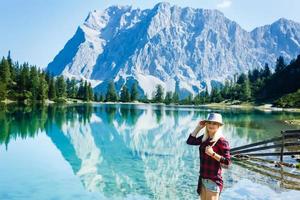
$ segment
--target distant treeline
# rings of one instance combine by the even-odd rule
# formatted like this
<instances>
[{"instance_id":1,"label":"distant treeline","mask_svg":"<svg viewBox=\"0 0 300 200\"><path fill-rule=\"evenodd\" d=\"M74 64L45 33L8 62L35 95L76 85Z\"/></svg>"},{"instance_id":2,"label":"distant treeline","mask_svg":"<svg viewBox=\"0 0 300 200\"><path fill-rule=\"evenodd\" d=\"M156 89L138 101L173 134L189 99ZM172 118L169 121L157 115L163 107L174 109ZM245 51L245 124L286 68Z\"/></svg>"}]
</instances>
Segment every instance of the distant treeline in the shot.
<instances>
[{"instance_id":1,"label":"distant treeline","mask_svg":"<svg viewBox=\"0 0 300 200\"><path fill-rule=\"evenodd\" d=\"M85 101L89 101L93 99L93 93L92 89L91 84L86 81L80 81L78 86L78 82L74 79L64 79L63 76L54 77L49 73L39 69L35 66L30 65L27 63L20 64L17 62L13 63L9 52L7 58L2 58L0 65L0 100L4 100L7 99L17 101L44 101L48 99L58 102L64 102L66 98L80 99Z\"/></svg>"},{"instance_id":2,"label":"distant treeline","mask_svg":"<svg viewBox=\"0 0 300 200\"><path fill-rule=\"evenodd\" d=\"M141 97L138 92L138 86L137 82L133 83L129 89L126 84L121 88L120 95L116 91L114 82L110 80L105 93L94 93L92 89L91 84L86 81L78 81L74 79L66 79L62 76L54 77L49 73L39 69L35 66L31 66L27 63L19 64L18 62L13 63L9 53L7 58L2 58L0 65L0 100L8 99L18 101L44 101L48 99L58 102L64 102L66 98L77 99L85 101L116 102L130 102L139 101L147 103L186 104L192 104L197 105L209 103L218 103L224 101L233 101L257 103L272 103L281 107L300 107L300 55L288 64L285 63L283 57L279 57L276 61L275 71L272 73L267 63L263 69L257 69L251 70L246 74L242 73L232 81L226 81L223 86L212 88L210 93L206 90L201 92L195 96L190 95L183 99L179 99L179 93L167 91L165 94L162 85L157 85L156 89L150 98L146 94Z\"/></svg>"},{"instance_id":3,"label":"distant treeline","mask_svg":"<svg viewBox=\"0 0 300 200\"><path fill-rule=\"evenodd\" d=\"M233 83L228 81L220 88L214 88L209 96L204 93L198 95L194 100L202 102L220 102L224 100L237 100L245 102L264 103L272 103L277 106L284 107L300 107L300 55L298 55L297 59L293 59L288 66L284 61L283 57L279 57L276 61L276 64L274 73L271 72L268 64L265 64L264 68L260 70L258 69L250 70L247 75L243 73L238 76L237 80Z\"/></svg>"},{"instance_id":4,"label":"distant treeline","mask_svg":"<svg viewBox=\"0 0 300 200\"><path fill-rule=\"evenodd\" d=\"M194 104L198 104L220 102L227 100L233 101L236 100L243 102L251 102L256 104L265 103L271 103L281 107L300 107L300 55L298 55L297 59L292 60L287 66L284 61L283 57L279 57L276 61L275 71L272 73L267 62L263 69L255 69L251 70L246 74L243 73L238 76L235 81L226 81L224 85L218 88L213 88L209 95L207 91L203 91L192 99L192 97L189 97L185 100Z\"/></svg>"},{"instance_id":5,"label":"distant treeline","mask_svg":"<svg viewBox=\"0 0 300 200\"><path fill-rule=\"evenodd\" d=\"M236 77L234 81L226 81L224 85L217 88L212 88L210 94L207 89L194 96L190 95L183 99L179 99L179 93L167 91L165 95L162 85L157 85L155 91L149 100L147 95L140 99L137 94L137 84L134 84L130 94L126 85L122 87L120 98L118 96L112 81L109 83L108 92L106 96L106 100L128 102L138 99L143 102L174 104L191 104L198 105L210 103L218 103L224 101L250 102L255 104L266 103L271 103L281 107L300 107L300 54L297 58L293 60L287 65L284 61L284 57L279 57L276 61L275 71L272 73L267 62L263 69L255 69L251 70L246 74L243 73ZM102 95L102 101L104 98Z\"/></svg>"}]
</instances>

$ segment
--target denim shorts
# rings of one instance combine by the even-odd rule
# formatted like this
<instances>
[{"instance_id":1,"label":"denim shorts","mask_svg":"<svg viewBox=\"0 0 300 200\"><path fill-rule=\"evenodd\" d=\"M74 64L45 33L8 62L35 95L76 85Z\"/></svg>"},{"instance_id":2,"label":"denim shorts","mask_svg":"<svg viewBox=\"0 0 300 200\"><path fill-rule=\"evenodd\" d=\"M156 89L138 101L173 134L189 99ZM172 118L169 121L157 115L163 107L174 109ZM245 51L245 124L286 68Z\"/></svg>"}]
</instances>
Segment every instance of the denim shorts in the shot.
<instances>
[{"instance_id":1,"label":"denim shorts","mask_svg":"<svg viewBox=\"0 0 300 200\"><path fill-rule=\"evenodd\" d=\"M204 187L208 190L212 191L213 192L220 192L220 188L219 187L216 183L209 179L206 179L202 178L202 183Z\"/></svg>"}]
</instances>

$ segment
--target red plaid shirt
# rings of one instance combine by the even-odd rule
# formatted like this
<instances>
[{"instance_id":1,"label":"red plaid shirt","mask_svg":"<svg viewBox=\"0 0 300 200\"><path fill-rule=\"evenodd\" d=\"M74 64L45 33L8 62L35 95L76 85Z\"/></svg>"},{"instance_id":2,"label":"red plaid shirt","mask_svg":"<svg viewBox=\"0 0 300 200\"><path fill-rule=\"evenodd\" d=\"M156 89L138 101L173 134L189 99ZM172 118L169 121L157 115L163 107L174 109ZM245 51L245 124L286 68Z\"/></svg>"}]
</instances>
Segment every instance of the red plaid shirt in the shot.
<instances>
[{"instance_id":1,"label":"red plaid shirt","mask_svg":"<svg viewBox=\"0 0 300 200\"><path fill-rule=\"evenodd\" d=\"M220 191L222 191L223 187L222 170L221 165L222 163L222 167L228 167L231 163L230 149L228 141L225 138L221 137L212 148L216 154L221 155L221 157L220 161L218 161L205 153L205 147L214 143L210 141L212 139L208 138L206 141L202 142L203 135L197 138L191 135L190 134L186 142L190 145L200 145L199 147L200 165L200 176L203 178L210 179L216 183L220 188Z\"/></svg>"}]
</instances>

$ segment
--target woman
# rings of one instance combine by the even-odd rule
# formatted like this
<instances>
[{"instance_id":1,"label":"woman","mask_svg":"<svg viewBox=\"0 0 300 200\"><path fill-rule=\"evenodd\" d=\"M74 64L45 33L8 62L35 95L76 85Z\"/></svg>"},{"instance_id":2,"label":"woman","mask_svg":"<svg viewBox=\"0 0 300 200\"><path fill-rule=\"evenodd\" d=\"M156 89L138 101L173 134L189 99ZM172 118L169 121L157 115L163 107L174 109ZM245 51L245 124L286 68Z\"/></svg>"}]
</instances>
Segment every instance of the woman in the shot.
<instances>
[{"instance_id":1,"label":"woman","mask_svg":"<svg viewBox=\"0 0 300 200\"><path fill-rule=\"evenodd\" d=\"M221 131L221 126L223 126L222 118L221 114L217 113L210 113L206 120L200 121L195 129L189 136L186 142L190 145L199 145L200 165L200 173L198 181L197 193L199 194L202 200L218 200L221 192L223 188L222 169L221 167L226 168L230 165L231 161L230 154L230 149L228 141L224 137ZM204 134L199 137L196 137L199 131L205 127Z\"/></svg>"}]
</instances>

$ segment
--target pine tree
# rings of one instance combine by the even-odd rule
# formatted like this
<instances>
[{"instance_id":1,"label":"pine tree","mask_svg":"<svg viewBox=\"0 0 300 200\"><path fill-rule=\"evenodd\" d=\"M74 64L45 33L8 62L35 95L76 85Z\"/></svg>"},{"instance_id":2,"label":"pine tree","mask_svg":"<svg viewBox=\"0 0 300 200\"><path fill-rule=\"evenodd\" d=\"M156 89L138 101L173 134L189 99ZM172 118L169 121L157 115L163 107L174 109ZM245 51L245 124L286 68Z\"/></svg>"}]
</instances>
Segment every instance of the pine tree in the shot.
<instances>
[{"instance_id":1,"label":"pine tree","mask_svg":"<svg viewBox=\"0 0 300 200\"><path fill-rule=\"evenodd\" d=\"M222 98L226 99L230 99L230 93L229 95L230 91L230 86L229 81L226 80L224 86L220 92L222 97Z\"/></svg>"},{"instance_id":2,"label":"pine tree","mask_svg":"<svg viewBox=\"0 0 300 200\"><path fill-rule=\"evenodd\" d=\"M94 93L94 100L95 102L99 102L99 97L98 93Z\"/></svg>"},{"instance_id":3,"label":"pine tree","mask_svg":"<svg viewBox=\"0 0 300 200\"><path fill-rule=\"evenodd\" d=\"M106 97L105 101L117 101L118 99L115 88L114 82L112 81L110 81L108 85L106 96Z\"/></svg>"},{"instance_id":4,"label":"pine tree","mask_svg":"<svg viewBox=\"0 0 300 200\"><path fill-rule=\"evenodd\" d=\"M172 96L172 102L176 104L179 103L179 94L175 91Z\"/></svg>"},{"instance_id":5,"label":"pine tree","mask_svg":"<svg viewBox=\"0 0 300 200\"><path fill-rule=\"evenodd\" d=\"M84 85L82 84L84 84L82 79L81 78L79 88L77 94L77 98L80 99L84 99Z\"/></svg>"},{"instance_id":6,"label":"pine tree","mask_svg":"<svg viewBox=\"0 0 300 200\"><path fill-rule=\"evenodd\" d=\"M76 86L76 82L75 78L72 78L70 85L71 85L70 98L76 98L77 93L78 91L78 87Z\"/></svg>"},{"instance_id":7,"label":"pine tree","mask_svg":"<svg viewBox=\"0 0 300 200\"><path fill-rule=\"evenodd\" d=\"M16 69L18 68L14 67L14 66L13 62L11 58L11 54L9 49L8 53L7 60L9 66L10 74L10 79L13 83L14 80L16 80Z\"/></svg>"},{"instance_id":8,"label":"pine tree","mask_svg":"<svg viewBox=\"0 0 300 200\"><path fill-rule=\"evenodd\" d=\"M56 87L56 94L57 98L65 98L66 96L66 83L63 76L62 75L58 77L57 77L55 85Z\"/></svg>"},{"instance_id":9,"label":"pine tree","mask_svg":"<svg viewBox=\"0 0 300 200\"><path fill-rule=\"evenodd\" d=\"M89 97L89 90L87 81L85 79L84 86L84 94L83 98L85 101L89 101L90 100Z\"/></svg>"},{"instance_id":10,"label":"pine tree","mask_svg":"<svg viewBox=\"0 0 300 200\"><path fill-rule=\"evenodd\" d=\"M242 92L241 96L241 100L245 101L249 101L251 98L251 93L250 82L248 78L247 78L241 86L241 91L242 89L241 93Z\"/></svg>"},{"instance_id":11,"label":"pine tree","mask_svg":"<svg viewBox=\"0 0 300 200\"><path fill-rule=\"evenodd\" d=\"M260 77L260 73L258 69L254 69L251 74L251 76L248 76L248 77L250 81L250 82L254 82L258 80ZM240 82L239 84L241 84Z\"/></svg>"},{"instance_id":12,"label":"pine tree","mask_svg":"<svg viewBox=\"0 0 300 200\"><path fill-rule=\"evenodd\" d=\"M205 97L206 93L205 91L201 91L199 94L199 104L204 104L206 101L206 95Z\"/></svg>"},{"instance_id":13,"label":"pine tree","mask_svg":"<svg viewBox=\"0 0 300 200\"><path fill-rule=\"evenodd\" d=\"M120 101L125 102L129 102L130 100L130 95L126 85L124 85L121 90L120 99Z\"/></svg>"},{"instance_id":14,"label":"pine tree","mask_svg":"<svg viewBox=\"0 0 300 200\"><path fill-rule=\"evenodd\" d=\"M182 101L183 104L189 105L193 103L192 100L193 98L191 94L189 94L189 95L185 97Z\"/></svg>"},{"instance_id":15,"label":"pine tree","mask_svg":"<svg viewBox=\"0 0 300 200\"><path fill-rule=\"evenodd\" d=\"M51 77L50 73L47 71L45 72L43 72L45 76L45 79L48 85L50 85L50 81Z\"/></svg>"},{"instance_id":16,"label":"pine tree","mask_svg":"<svg viewBox=\"0 0 300 200\"><path fill-rule=\"evenodd\" d=\"M159 83L156 87L156 91L154 97L154 102L158 103L163 101L164 92L162 87Z\"/></svg>"},{"instance_id":17,"label":"pine tree","mask_svg":"<svg viewBox=\"0 0 300 200\"><path fill-rule=\"evenodd\" d=\"M7 92L9 81L10 83L10 71L8 61L4 58L3 58L0 64L0 100L3 100L7 98L7 96L8 90Z\"/></svg>"},{"instance_id":18,"label":"pine tree","mask_svg":"<svg viewBox=\"0 0 300 200\"><path fill-rule=\"evenodd\" d=\"M193 101L195 105L198 105L202 103L203 98L201 97L201 93L199 93L194 97Z\"/></svg>"},{"instance_id":19,"label":"pine tree","mask_svg":"<svg viewBox=\"0 0 300 200\"><path fill-rule=\"evenodd\" d=\"M166 105L167 103L167 105L171 103L172 103L172 93L173 92L169 91L165 93L167 94L166 95L164 101Z\"/></svg>"},{"instance_id":20,"label":"pine tree","mask_svg":"<svg viewBox=\"0 0 300 200\"><path fill-rule=\"evenodd\" d=\"M55 100L56 98L56 91L55 84L55 80L52 76L50 79L50 81L48 93L48 98L51 100Z\"/></svg>"},{"instance_id":21,"label":"pine tree","mask_svg":"<svg viewBox=\"0 0 300 200\"><path fill-rule=\"evenodd\" d=\"M20 101L31 98L31 92L29 92L30 80L30 74L28 65L24 63L20 68L19 71L16 76L16 89L15 87L17 94L17 100L21 100Z\"/></svg>"},{"instance_id":22,"label":"pine tree","mask_svg":"<svg viewBox=\"0 0 300 200\"><path fill-rule=\"evenodd\" d=\"M4 58L3 57L0 65L0 80L5 86L6 87L7 87L11 80L11 76L10 69L8 61Z\"/></svg>"},{"instance_id":23,"label":"pine tree","mask_svg":"<svg viewBox=\"0 0 300 200\"><path fill-rule=\"evenodd\" d=\"M3 82L0 81L0 99L1 101L6 99L7 95L6 86Z\"/></svg>"},{"instance_id":24,"label":"pine tree","mask_svg":"<svg viewBox=\"0 0 300 200\"><path fill-rule=\"evenodd\" d=\"M103 94L101 93L99 97L99 101L102 102L104 102L105 99Z\"/></svg>"},{"instance_id":25,"label":"pine tree","mask_svg":"<svg viewBox=\"0 0 300 200\"><path fill-rule=\"evenodd\" d=\"M70 98L72 97L70 97L71 95L71 88L72 88L70 79L68 77L66 80L66 89L67 97Z\"/></svg>"},{"instance_id":26,"label":"pine tree","mask_svg":"<svg viewBox=\"0 0 300 200\"><path fill-rule=\"evenodd\" d=\"M88 86L88 99L91 101L95 100L94 99L93 90L91 86L91 83L89 83Z\"/></svg>"},{"instance_id":27,"label":"pine tree","mask_svg":"<svg viewBox=\"0 0 300 200\"><path fill-rule=\"evenodd\" d=\"M13 62L12 64L11 54L10 50L8 51L7 60L9 65L12 66Z\"/></svg>"},{"instance_id":28,"label":"pine tree","mask_svg":"<svg viewBox=\"0 0 300 200\"><path fill-rule=\"evenodd\" d=\"M208 91L208 88L206 87L204 95L204 103L209 103L210 99Z\"/></svg>"},{"instance_id":29,"label":"pine tree","mask_svg":"<svg viewBox=\"0 0 300 200\"><path fill-rule=\"evenodd\" d=\"M265 63L264 69L263 72L263 77L266 78L270 77L271 75L271 73L268 63Z\"/></svg>"},{"instance_id":30,"label":"pine tree","mask_svg":"<svg viewBox=\"0 0 300 200\"><path fill-rule=\"evenodd\" d=\"M281 72L286 66L284 60L284 59L281 55L277 60L276 62L275 71L277 73Z\"/></svg>"},{"instance_id":31,"label":"pine tree","mask_svg":"<svg viewBox=\"0 0 300 200\"><path fill-rule=\"evenodd\" d=\"M210 102L214 102L217 103L221 102L223 99L221 95L221 93L219 89L217 88L212 88L210 98Z\"/></svg>"},{"instance_id":32,"label":"pine tree","mask_svg":"<svg viewBox=\"0 0 300 200\"><path fill-rule=\"evenodd\" d=\"M39 79L37 69L35 66L32 66L30 69L30 81L29 85L30 85L29 91L31 92L32 98L30 99L34 100L32 101L37 100L38 93Z\"/></svg>"},{"instance_id":33,"label":"pine tree","mask_svg":"<svg viewBox=\"0 0 300 200\"><path fill-rule=\"evenodd\" d=\"M130 96L131 100L130 98L131 101L136 101L138 98L138 91L137 84L138 83L134 82L131 88Z\"/></svg>"},{"instance_id":34,"label":"pine tree","mask_svg":"<svg viewBox=\"0 0 300 200\"><path fill-rule=\"evenodd\" d=\"M145 93L142 98L141 101L145 103L149 103L150 102L148 98L148 94L146 93Z\"/></svg>"},{"instance_id":35,"label":"pine tree","mask_svg":"<svg viewBox=\"0 0 300 200\"><path fill-rule=\"evenodd\" d=\"M247 77L243 72L242 74L240 74L237 80L237 84L240 84L244 83Z\"/></svg>"},{"instance_id":36,"label":"pine tree","mask_svg":"<svg viewBox=\"0 0 300 200\"><path fill-rule=\"evenodd\" d=\"M36 99L44 101L46 98L47 100L48 94L48 86L47 82L45 78L45 76L42 72L39 77L38 95L38 98Z\"/></svg>"}]
</instances>

